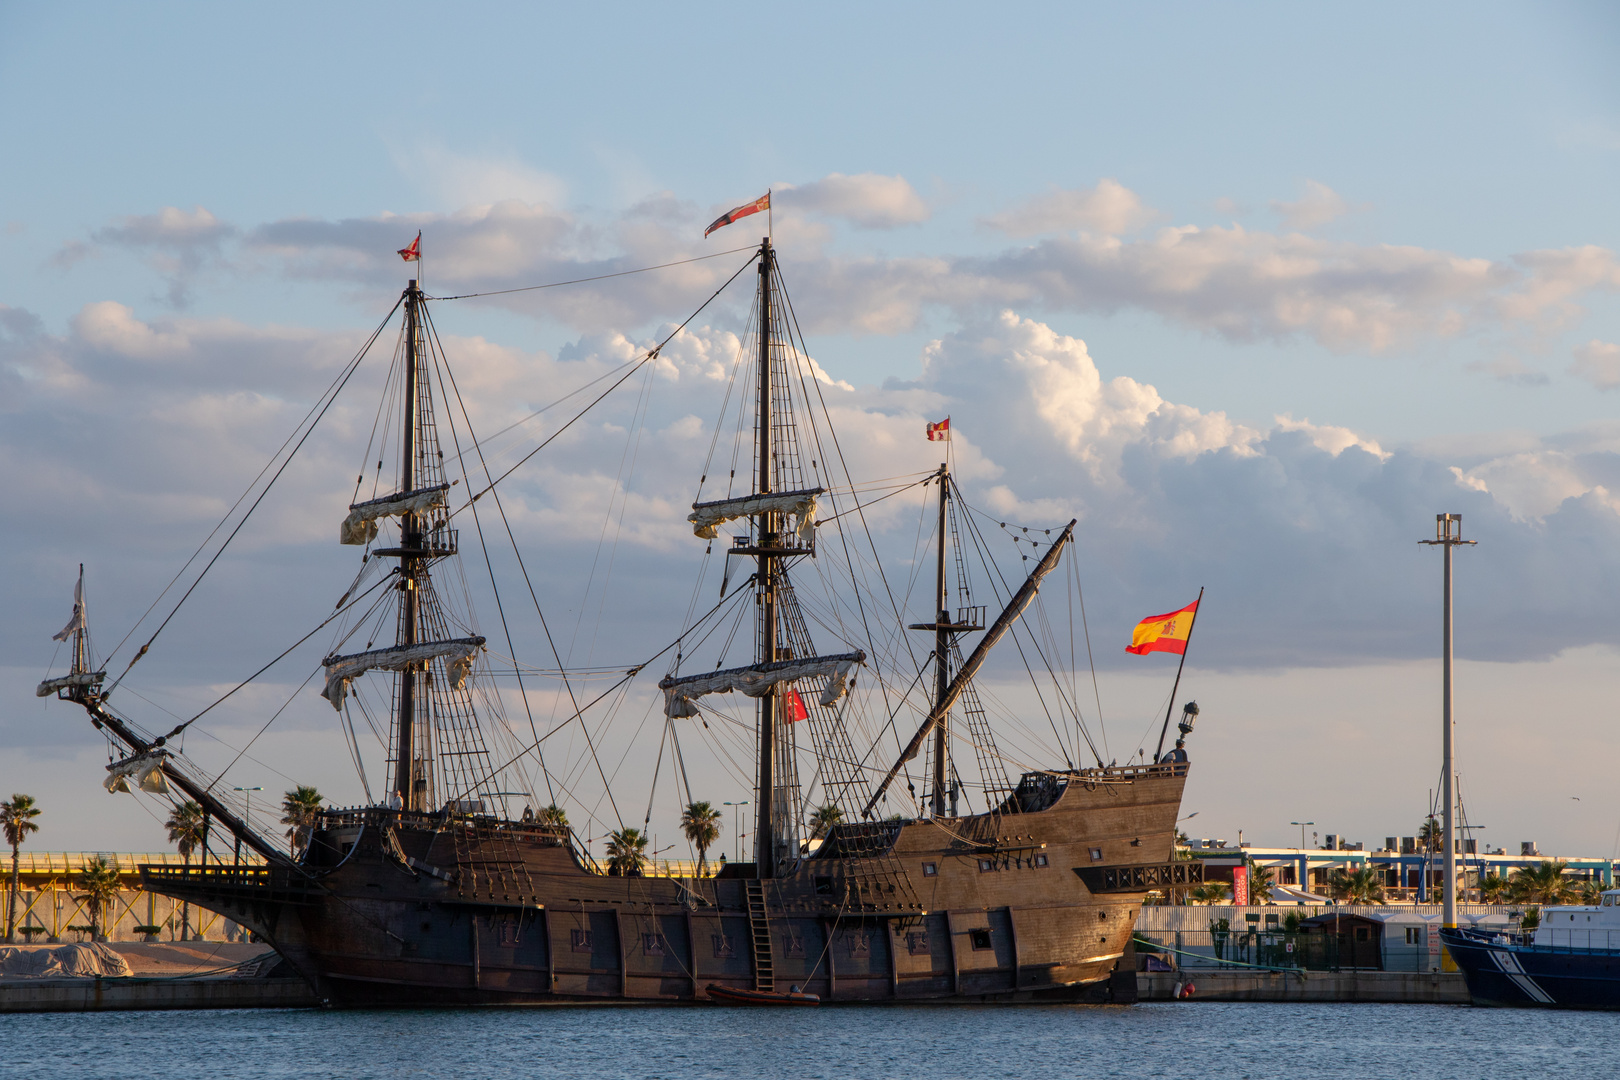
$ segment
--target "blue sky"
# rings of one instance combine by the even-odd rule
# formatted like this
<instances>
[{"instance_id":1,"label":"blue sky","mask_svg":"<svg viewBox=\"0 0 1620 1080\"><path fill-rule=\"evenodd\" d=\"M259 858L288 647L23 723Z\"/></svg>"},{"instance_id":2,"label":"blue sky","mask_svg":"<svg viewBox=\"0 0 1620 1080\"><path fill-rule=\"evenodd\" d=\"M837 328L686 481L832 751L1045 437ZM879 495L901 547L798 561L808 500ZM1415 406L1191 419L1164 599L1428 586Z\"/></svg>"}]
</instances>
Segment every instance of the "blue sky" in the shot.
<instances>
[{"instance_id":1,"label":"blue sky","mask_svg":"<svg viewBox=\"0 0 1620 1080\"><path fill-rule=\"evenodd\" d=\"M1606 5L1024 7L824 5L795 18L744 5L598 12L578 6L132 7L0 4L0 315L8 505L33 508L7 558L7 692L31 693L59 618L64 575L81 559L101 568L109 631L118 637L286 427L275 407L306 402L400 287L392 250L424 229L431 288L511 287L751 243L751 224L700 239L714 213L775 187L782 254L817 356L871 431L948 409L985 463L976 491L1012 509L1080 512L1111 617L1161 610L1201 583L1215 586L1230 624L1207 645L1222 688L1254 716L1275 708L1266 687L1309 687L1313 672L1361 670L1364 699L1338 697L1331 711L1374 752L1428 704L1379 695L1427 684L1411 665L1432 656L1432 565L1413 553L1433 510L1464 509L1485 537L1461 648L1488 683L1585 692L1557 717L1565 744L1610 745L1594 717L1612 682L1613 633L1581 613L1618 584L1620 277L1614 192L1620 189L1620 16ZM683 316L713 285L699 273L678 282L443 310L441 327L487 363L491 388L544 401L536 378L568 379L567 357L602 358ZM265 637L279 641L346 583L344 553L324 550L289 507L281 557L313 579L305 593L277 598ZM1330 811L1277 810L1262 793L1218 794L1217 777L1248 759L1212 734L1205 818L1265 839L1272 820ZM88 742L43 737L34 705L8 734L71 792ZM241 656L199 630L163 690L198 694ZM1386 824L1345 789L1311 793L1371 838L1412 828L1421 795ZM1608 850L1620 804L1585 822L1549 821L1569 846ZM1529 828L1561 792L1549 781L1491 812ZM626 548L625 565L652 581L682 554L653 540ZM536 530L571 497L560 480L530 492ZM713 412L696 393L671 395L660 425ZM89 816L50 847L98 846ZM642 493L686 482L675 456ZM253 566L233 568L232 598L254 595ZM1068 403L1020 439L1042 399ZM1149 711L1122 670L1124 710ZM709 329L717 342L739 313L722 308ZM334 476L360 451L333 442ZM1409 789L1438 766L1417 753ZM263 414L233 411L244 395L268 402Z\"/></svg>"}]
</instances>

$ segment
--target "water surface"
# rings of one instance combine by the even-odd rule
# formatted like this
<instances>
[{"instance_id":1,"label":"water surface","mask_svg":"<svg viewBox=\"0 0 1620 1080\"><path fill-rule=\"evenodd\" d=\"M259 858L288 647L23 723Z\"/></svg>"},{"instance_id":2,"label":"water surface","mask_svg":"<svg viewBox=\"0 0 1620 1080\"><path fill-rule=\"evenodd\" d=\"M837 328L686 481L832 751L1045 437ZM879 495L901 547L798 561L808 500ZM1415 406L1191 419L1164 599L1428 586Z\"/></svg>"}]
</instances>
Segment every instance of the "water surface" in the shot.
<instances>
[{"instance_id":1,"label":"water surface","mask_svg":"<svg viewBox=\"0 0 1620 1080\"><path fill-rule=\"evenodd\" d=\"M993 1078L1051 1080L1078 1077L1328 1080L1416 1076L1429 1080L1612 1075L1620 1014L1356 1004L1168 1003L1121 1007L962 1007L748 1009L627 1007L366 1012L242 1010L0 1016L0 1075L7 1077L97 1076L131 1080L432 1077L436 1080L507 1077L822 1080Z\"/></svg>"}]
</instances>

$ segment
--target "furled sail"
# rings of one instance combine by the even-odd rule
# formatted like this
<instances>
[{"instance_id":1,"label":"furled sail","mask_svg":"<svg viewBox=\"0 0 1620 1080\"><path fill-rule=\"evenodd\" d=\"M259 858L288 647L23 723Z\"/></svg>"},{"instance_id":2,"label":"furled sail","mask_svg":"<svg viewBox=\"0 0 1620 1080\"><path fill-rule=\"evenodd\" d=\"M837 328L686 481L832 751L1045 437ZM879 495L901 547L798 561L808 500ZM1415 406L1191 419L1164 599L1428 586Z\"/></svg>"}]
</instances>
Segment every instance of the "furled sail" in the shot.
<instances>
[{"instance_id":1,"label":"furled sail","mask_svg":"<svg viewBox=\"0 0 1620 1080\"><path fill-rule=\"evenodd\" d=\"M406 671L440 657L446 658L452 687L459 690L463 687L473 665L477 651L485 644L485 638L480 636L377 649L357 654L328 657L323 663L327 670L325 688L322 694L339 712L351 681L368 671L375 669Z\"/></svg>"},{"instance_id":2,"label":"furled sail","mask_svg":"<svg viewBox=\"0 0 1620 1080\"><path fill-rule=\"evenodd\" d=\"M727 521L756 514L774 511L793 516L795 522L793 530L801 542L808 545L813 542L817 507L816 496L825 492L822 487L802 490L749 496L694 504L688 519L693 525L695 536L706 539L716 539L718 526Z\"/></svg>"},{"instance_id":3,"label":"furled sail","mask_svg":"<svg viewBox=\"0 0 1620 1080\"><path fill-rule=\"evenodd\" d=\"M36 696L44 697L63 689L93 687L106 679L106 671L98 672L81 672L43 681L36 687Z\"/></svg>"},{"instance_id":4,"label":"furled sail","mask_svg":"<svg viewBox=\"0 0 1620 1080\"><path fill-rule=\"evenodd\" d=\"M856 665L864 663L867 654L860 650L849 653L779 661L676 678L666 678L658 684L665 693L665 715L672 718L693 717L700 714L694 699L708 694L738 691L750 697L763 697L779 684L813 676L828 676L828 682L820 697L822 706L835 705L846 693L851 672Z\"/></svg>"},{"instance_id":5,"label":"furled sail","mask_svg":"<svg viewBox=\"0 0 1620 1080\"><path fill-rule=\"evenodd\" d=\"M129 779L134 778L141 790L156 794L166 794L170 790L163 769L164 760L170 756L167 750L155 750L135 755L107 766L108 776L103 785L109 793L130 792Z\"/></svg>"},{"instance_id":6,"label":"furled sail","mask_svg":"<svg viewBox=\"0 0 1620 1080\"><path fill-rule=\"evenodd\" d=\"M448 483L391 495L351 505L350 512L340 526L340 543L347 545L365 545L378 535L377 518L402 516L408 513L423 513L447 505Z\"/></svg>"}]
</instances>

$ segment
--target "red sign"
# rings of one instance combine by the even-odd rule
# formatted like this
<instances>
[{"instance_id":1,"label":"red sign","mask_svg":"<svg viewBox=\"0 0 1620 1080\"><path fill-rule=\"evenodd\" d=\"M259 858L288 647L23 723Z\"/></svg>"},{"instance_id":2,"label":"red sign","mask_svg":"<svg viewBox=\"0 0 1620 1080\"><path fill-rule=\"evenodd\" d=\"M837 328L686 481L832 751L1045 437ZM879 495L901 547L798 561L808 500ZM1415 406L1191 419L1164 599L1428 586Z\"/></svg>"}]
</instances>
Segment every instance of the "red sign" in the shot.
<instances>
[{"instance_id":1,"label":"red sign","mask_svg":"<svg viewBox=\"0 0 1620 1080\"><path fill-rule=\"evenodd\" d=\"M1233 871L1232 895L1234 904L1240 906L1247 906L1249 902L1249 889L1248 868L1244 866L1236 866Z\"/></svg>"}]
</instances>

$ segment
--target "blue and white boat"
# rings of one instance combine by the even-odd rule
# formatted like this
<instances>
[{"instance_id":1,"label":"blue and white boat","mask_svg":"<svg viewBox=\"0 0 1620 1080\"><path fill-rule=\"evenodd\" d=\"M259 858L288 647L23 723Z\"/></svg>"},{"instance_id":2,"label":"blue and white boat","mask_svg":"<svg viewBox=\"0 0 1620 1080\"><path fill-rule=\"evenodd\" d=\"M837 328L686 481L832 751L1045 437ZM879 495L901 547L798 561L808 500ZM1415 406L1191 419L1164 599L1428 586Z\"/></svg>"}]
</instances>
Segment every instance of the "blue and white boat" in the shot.
<instances>
[{"instance_id":1,"label":"blue and white boat","mask_svg":"<svg viewBox=\"0 0 1620 1080\"><path fill-rule=\"evenodd\" d=\"M1441 929L1442 942L1464 974L1473 1002L1478 1005L1620 1010L1620 889L1603 892L1597 906L1550 906L1543 909L1541 921L1532 934L1514 935L1469 929Z\"/></svg>"}]
</instances>

